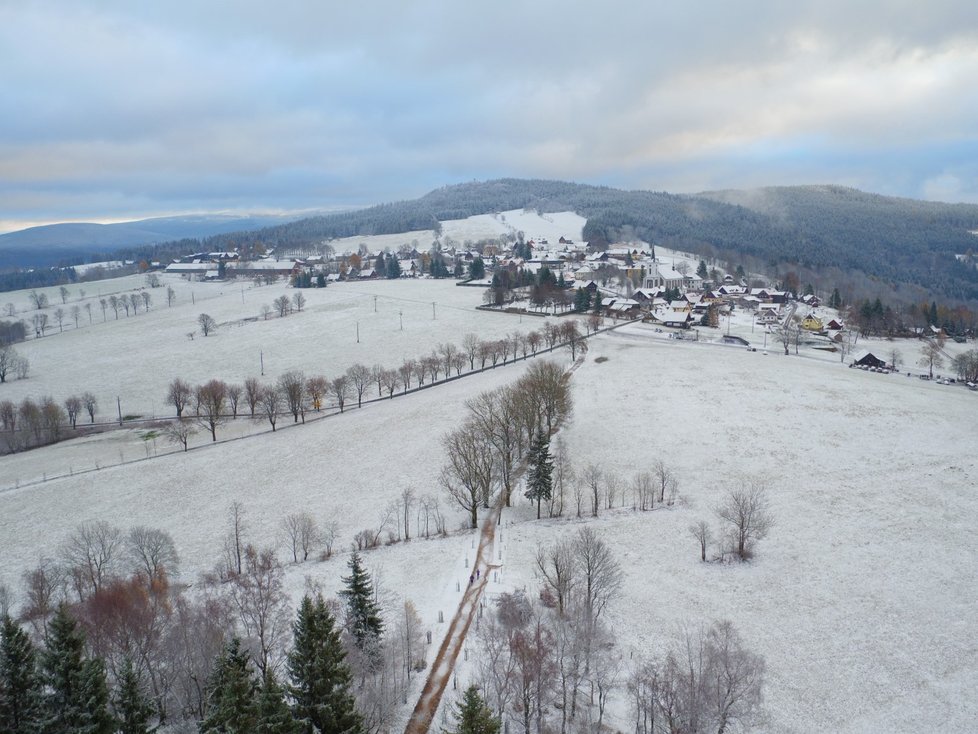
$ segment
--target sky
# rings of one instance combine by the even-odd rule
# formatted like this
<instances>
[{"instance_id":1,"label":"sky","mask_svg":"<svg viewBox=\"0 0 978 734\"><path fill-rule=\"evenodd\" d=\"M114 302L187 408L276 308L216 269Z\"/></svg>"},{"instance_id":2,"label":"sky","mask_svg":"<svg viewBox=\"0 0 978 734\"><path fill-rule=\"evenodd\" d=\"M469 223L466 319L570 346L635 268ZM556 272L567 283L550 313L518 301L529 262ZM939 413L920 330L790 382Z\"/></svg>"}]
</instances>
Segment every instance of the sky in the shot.
<instances>
[{"instance_id":1,"label":"sky","mask_svg":"<svg viewBox=\"0 0 978 734\"><path fill-rule=\"evenodd\" d=\"M500 0L487 4L386 0L361 3L176 0L146 4L127 0L0 0L0 231L60 221L114 221L189 212L273 212L350 207L413 198L441 185L511 176L556 179L633 189L684 192L772 185L839 184L890 195L978 204L978 4L971 0L865 2L826 0L811 2L700 0L696 2Z\"/></svg>"}]
</instances>

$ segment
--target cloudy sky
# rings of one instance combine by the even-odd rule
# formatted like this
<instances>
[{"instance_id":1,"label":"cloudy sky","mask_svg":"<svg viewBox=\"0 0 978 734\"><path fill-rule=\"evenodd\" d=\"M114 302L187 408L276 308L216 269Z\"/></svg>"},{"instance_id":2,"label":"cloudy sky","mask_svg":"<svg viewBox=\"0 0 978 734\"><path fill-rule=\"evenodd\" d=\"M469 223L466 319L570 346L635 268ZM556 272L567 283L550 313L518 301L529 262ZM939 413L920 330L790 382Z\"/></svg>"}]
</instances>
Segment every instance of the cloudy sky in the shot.
<instances>
[{"instance_id":1,"label":"cloudy sky","mask_svg":"<svg viewBox=\"0 0 978 734\"><path fill-rule=\"evenodd\" d=\"M445 184L507 176L549 178L678 192L784 184L836 183L887 194L939 200L978 202L978 4L974 0L769 2L745 0L560 2L496 0L492 3L374 0L369 2L172 0L144 3L130 0L0 1L0 231L55 221L106 221L182 212L322 209L410 198Z\"/></svg>"}]
</instances>

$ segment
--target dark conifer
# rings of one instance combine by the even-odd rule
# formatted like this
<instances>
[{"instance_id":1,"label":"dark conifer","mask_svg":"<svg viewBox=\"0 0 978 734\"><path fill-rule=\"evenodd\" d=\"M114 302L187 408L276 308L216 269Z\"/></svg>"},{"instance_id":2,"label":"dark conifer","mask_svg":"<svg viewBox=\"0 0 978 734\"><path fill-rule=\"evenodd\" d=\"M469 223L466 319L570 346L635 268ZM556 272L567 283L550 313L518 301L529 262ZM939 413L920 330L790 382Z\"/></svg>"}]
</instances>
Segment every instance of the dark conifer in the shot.
<instances>
[{"instance_id":1,"label":"dark conifer","mask_svg":"<svg viewBox=\"0 0 978 734\"><path fill-rule=\"evenodd\" d=\"M205 719L200 723L200 730L202 734L210 732L225 734L251 734L256 730L258 721L258 708L256 700L257 685L249 665L248 654L240 648L240 641L233 637L219 656L207 687L207 698Z\"/></svg>"},{"instance_id":2,"label":"dark conifer","mask_svg":"<svg viewBox=\"0 0 978 734\"><path fill-rule=\"evenodd\" d=\"M0 631L0 734L33 734L39 730L42 713L41 684L36 665L36 654L28 635L7 615L3 615Z\"/></svg>"}]
</instances>

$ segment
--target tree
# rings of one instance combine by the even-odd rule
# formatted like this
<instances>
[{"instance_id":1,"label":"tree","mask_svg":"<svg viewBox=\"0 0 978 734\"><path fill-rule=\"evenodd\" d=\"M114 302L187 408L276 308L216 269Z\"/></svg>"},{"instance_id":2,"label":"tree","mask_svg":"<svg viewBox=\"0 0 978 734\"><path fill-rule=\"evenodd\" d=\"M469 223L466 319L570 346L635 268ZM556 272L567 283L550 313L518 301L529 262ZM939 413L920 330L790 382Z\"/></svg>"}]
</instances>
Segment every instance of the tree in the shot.
<instances>
[{"instance_id":1,"label":"tree","mask_svg":"<svg viewBox=\"0 0 978 734\"><path fill-rule=\"evenodd\" d=\"M118 734L148 734L156 729L151 729L149 723L153 716L153 708L146 698L138 673L134 668L131 659L127 656L118 675L116 694L113 699L113 707L118 723Z\"/></svg>"},{"instance_id":2,"label":"tree","mask_svg":"<svg viewBox=\"0 0 978 734\"><path fill-rule=\"evenodd\" d=\"M469 279L476 280L480 280L486 278L485 264L481 257L477 257L473 259L469 266Z\"/></svg>"},{"instance_id":3,"label":"tree","mask_svg":"<svg viewBox=\"0 0 978 734\"><path fill-rule=\"evenodd\" d=\"M274 673L270 671L264 675L259 698L257 703L258 713L258 721L254 734L299 734L302 726L296 721L288 704L285 699L286 692L279 683Z\"/></svg>"},{"instance_id":4,"label":"tree","mask_svg":"<svg viewBox=\"0 0 978 734\"><path fill-rule=\"evenodd\" d=\"M349 368L346 373L356 395L358 408L362 406L362 399L364 394L372 379L372 372L370 368L360 363L356 363Z\"/></svg>"},{"instance_id":5,"label":"tree","mask_svg":"<svg viewBox=\"0 0 978 734\"><path fill-rule=\"evenodd\" d=\"M281 375L278 381L279 390L286 403L289 411L293 414L295 424L299 421L300 414L304 423L306 379L303 372L296 370L292 370Z\"/></svg>"},{"instance_id":6,"label":"tree","mask_svg":"<svg viewBox=\"0 0 978 734\"><path fill-rule=\"evenodd\" d=\"M704 260L700 260L696 272L697 276L706 281L708 274L708 272L706 264Z\"/></svg>"},{"instance_id":7,"label":"tree","mask_svg":"<svg viewBox=\"0 0 978 734\"><path fill-rule=\"evenodd\" d=\"M946 340L942 333L940 333L932 340L927 339L921 349L921 357L919 361L920 366L927 367L929 371L929 376L933 379L934 367L940 368L944 365L943 352Z\"/></svg>"},{"instance_id":8,"label":"tree","mask_svg":"<svg viewBox=\"0 0 978 734\"><path fill-rule=\"evenodd\" d=\"M346 734L363 734L363 724L350 691L351 673L334 619L322 597L317 595L315 599L305 596L300 604L293 630L294 643L287 660L290 683L288 689L293 701L293 710L304 734L339 732Z\"/></svg>"},{"instance_id":9,"label":"tree","mask_svg":"<svg viewBox=\"0 0 978 734\"><path fill-rule=\"evenodd\" d=\"M712 532L707 521L702 520L690 526L689 529L690 534L696 539L700 546L702 563L706 561L706 552L708 545L712 539Z\"/></svg>"},{"instance_id":10,"label":"tree","mask_svg":"<svg viewBox=\"0 0 978 734\"><path fill-rule=\"evenodd\" d=\"M346 602L346 627L361 652L370 653L376 649L376 645L385 628L381 618L379 609L373 599L374 591L369 574L363 567L362 560L358 552L353 550L348 565L351 574L342 578L344 588L338 593Z\"/></svg>"},{"instance_id":11,"label":"tree","mask_svg":"<svg viewBox=\"0 0 978 734\"><path fill-rule=\"evenodd\" d=\"M41 681L37 670L35 649L27 633L18 626L6 612L0 619L0 731L4 734L32 734L39 731L42 718L42 692Z\"/></svg>"},{"instance_id":12,"label":"tree","mask_svg":"<svg viewBox=\"0 0 978 734\"><path fill-rule=\"evenodd\" d=\"M441 471L439 478L441 484L456 503L470 514L470 526L473 530L478 527L478 508L481 503L487 507L496 480L495 463L492 447L484 433L471 421L467 421L462 427L443 437L443 444L449 462Z\"/></svg>"},{"instance_id":13,"label":"tree","mask_svg":"<svg viewBox=\"0 0 978 734\"><path fill-rule=\"evenodd\" d=\"M238 638L234 637L225 647L217 661L207 686L207 701L205 718L200 724L200 734L212 732L223 734L249 734L256 730L258 715L256 700L257 684L250 668L247 653L242 650Z\"/></svg>"},{"instance_id":14,"label":"tree","mask_svg":"<svg viewBox=\"0 0 978 734\"><path fill-rule=\"evenodd\" d=\"M227 385L221 380L211 380L196 388L196 397L200 411L197 421L211 432L212 442L216 442L216 427L227 421L225 406L227 398Z\"/></svg>"},{"instance_id":15,"label":"tree","mask_svg":"<svg viewBox=\"0 0 978 734\"><path fill-rule=\"evenodd\" d=\"M81 312L81 307L77 305L73 305L70 310L72 318L74 322L76 330L79 327L79 323Z\"/></svg>"},{"instance_id":16,"label":"tree","mask_svg":"<svg viewBox=\"0 0 978 734\"><path fill-rule=\"evenodd\" d=\"M292 298L292 303L297 311L300 312L306 303L306 299L304 295L300 292L296 292Z\"/></svg>"},{"instance_id":17,"label":"tree","mask_svg":"<svg viewBox=\"0 0 978 734\"><path fill-rule=\"evenodd\" d=\"M217 328L217 322L212 317L205 313L203 313L198 316L197 322L204 336L207 336Z\"/></svg>"},{"instance_id":18,"label":"tree","mask_svg":"<svg viewBox=\"0 0 978 734\"><path fill-rule=\"evenodd\" d=\"M575 575L576 565L574 544L567 540L558 540L555 544L549 547L538 546L535 557L537 571L547 586L556 598L558 613L562 616L570 603L571 595L575 587Z\"/></svg>"},{"instance_id":19,"label":"tree","mask_svg":"<svg viewBox=\"0 0 978 734\"><path fill-rule=\"evenodd\" d=\"M279 317L284 317L289 314L290 306L290 301L287 295L283 295L273 300L273 306L278 313Z\"/></svg>"},{"instance_id":20,"label":"tree","mask_svg":"<svg viewBox=\"0 0 978 734\"><path fill-rule=\"evenodd\" d=\"M143 303L144 311L148 311L152 300L151 294L147 291L140 291L140 297Z\"/></svg>"},{"instance_id":21,"label":"tree","mask_svg":"<svg viewBox=\"0 0 978 734\"><path fill-rule=\"evenodd\" d=\"M262 389L261 383L255 377L250 377L245 379L243 387L245 400L248 405L251 417L254 417L255 415Z\"/></svg>"},{"instance_id":22,"label":"tree","mask_svg":"<svg viewBox=\"0 0 978 734\"><path fill-rule=\"evenodd\" d=\"M85 522L78 525L66 539L61 547L61 555L67 569L73 574L81 597L88 588L91 593L97 593L107 579L113 576L118 567L124 547L122 533L118 528L103 520Z\"/></svg>"},{"instance_id":23,"label":"tree","mask_svg":"<svg viewBox=\"0 0 978 734\"><path fill-rule=\"evenodd\" d=\"M329 390L329 383L325 377L321 376L313 376L307 379L306 386L306 392L308 395L312 406L317 412L321 410L324 398Z\"/></svg>"},{"instance_id":24,"label":"tree","mask_svg":"<svg viewBox=\"0 0 978 734\"><path fill-rule=\"evenodd\" d=\"M161 584L169 578L179 575L179 556L174 542L168 531L142 526L132 526L127 537L127 550L133 566L149 581L150 585Z\"/></svg>"},{"instance_id":25,"label":"tree","mask_svg":"<svg viewBox=\"0 0 978 734\"><path fill-rule=\"evenodd\" d=\"M178 418L177 420L167 423L162 430L162 435L170 442L181 446L185 452L188 450L189 439L198 432L189 421Z\"/></svg>"},{"instance_id":26,"label":"tree","mask_svg":"<svg viewBox=\"0 0 978 734\"><path fill-rule=\"evenodd\" d=\"M283 587L284 572L272 549L268 548L259 550L249 544L244 550L244 563L242 572L232 576L230 586L232 607L245 636L245 641L251 649L251 655L259 673L263 676L273 670L275 661L283 646L289 625L286 610L288 600Z\"/></svg>"},{"instance_id":27,"label":"tree","mask_svg":"<svg viewBox=\"0 0 978 734\"><path fill-rule=\"evenodd\" d=\"M575 573L579 580L579 587L586 619L591 625L597 620L608 604L617 594L623 582L623 573L609 546L599 538L592 528L585 526L579 531L574 543L576 566Z\"/></svg>"},{"instance_id":28,"label":"tree","mask_svg":"<svg viewBox=\"0 0 978 734\"><path fill-rule=\"evenodd\" d=\"M277 417L283 406L284 402L281 391L273 387L266 387L260 390L257 403L263 415L269 422L273 432L276 430Z\"/></svg>"},{"instance_id":29,"label":"tree","mask_svg":"<svg viewBox=\"0 0 978 734\"><path fill-rule=\"evenodd\" d=\"M20 358L19 354L13 347L7 346L0 346L0 384L5 383L9 374L14 373L17 363Z\"/></svg>"},{"instance_id":30,"label":"tree","mask_svg":"<svg viewBox=\"0 0 978 734\"><path fill-rule=\"evenodd\" d=\"M728 524L730 548L741 560L747 560L752 556L755 543L766 536L773 524L765 487L760 482L752 481L734 490L730 490L721 505L715 510L719 518Z\"/></svg>"},{"instance_id":31,"label":"tree","mask_svg":"<svg viewBox=\"0 0 978 734\"><path fill-rule=\"evenodd\" d=\"M71 396L65 399L64 404L69 421L73 429L76 428L78 415L82 408L82 400L76 396Z\"/></svg>"},{"instance_id":32,"label":"tree","mask_svg":"<svg viewBox=\"0 0 978 734\"><path fill-rule=\"evenodd\" d=\"M313 517L307 512L289 514L283 521L282 526L295 563L300 561L305 562L317 541L319 536L319 531Z\"/></svg>"},{"instance_id":33,"label":"tree","mask_svg":"<svg viewBox=\"0 0 978 734\"><path fill-rule=\"evenodd\" d=\"M537 503L537 519L541 519L541 507L543 499L549 501L552 493L552 461L549 451L549 437L542 432L538 432L529 453L528 460L528 472L525 497Z\"/></svg>"},{"instance_id":34,"label":"tree","mask_svg":"<svg viewBox=\"0 0 978 734\"><path fill-rule=\"evenodd\" d=\"M337 377L329 382L329 392L336 400L341 413L343 413L345 403L350 393L350 378L345 374Z\"/></svg>"},{"instance_id":35,"label":"tree","mask_svg":"<svg viewBox=\"0 0 978 734\"><path fill-rule=\"evenodd\" d=\"M98 659L88 659L85 654L85 635L70 615L65 605L61 605L49 625L45 649L41 656L41 675L44 686L44 719L42 730L46 732L66 732L92 734L114 734L116 725L108 711L109 698L103 663Z\"/></svg>"},{"instance_id":36,"label":"tree","mask_svg":"<svg viewBox=\"0 0 978 734\"><path fill-rule=\"evenodd\" d=\"M479 693L476 685L470 685L463 695L462 699L455 704L456 727L447 734L498 734L501 728L501 721L493 713Z\"/></svg>"},{"instance_id":37,"label":"tree","mask_svg":"<svg viewBox=\"0 0 978 734\"><path fill-rule=\"evenodd\" d=\"M232 417L236 418L240 399L243 391L242 385L231 383L226 385L226 396L232 412Z\"/></svg>"}]
</instances>

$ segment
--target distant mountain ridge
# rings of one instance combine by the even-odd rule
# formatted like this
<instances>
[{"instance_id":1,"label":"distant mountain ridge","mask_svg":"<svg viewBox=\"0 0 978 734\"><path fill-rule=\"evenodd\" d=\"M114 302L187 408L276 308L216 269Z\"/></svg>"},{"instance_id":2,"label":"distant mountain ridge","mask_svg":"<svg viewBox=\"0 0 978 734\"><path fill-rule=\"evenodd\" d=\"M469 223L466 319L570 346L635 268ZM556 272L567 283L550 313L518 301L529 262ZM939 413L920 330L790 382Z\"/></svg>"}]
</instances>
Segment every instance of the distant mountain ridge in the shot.
<instances>
[{"instance_id":1,"label":"distant mountain ridge","mask_svg":"<svg viewBox=\"0 0 978 734\"><path fill-rule=\"evenodd\" d=\"M83 261L91 255L98 253L108 254L120 249L173 241L188 238L202 239L225 233L255 230L298 219L308 215L210 215L205 214L153 218L110 224L82 223L64 223L32 227L0 235L0 268L50 266L66 260Z\"/></svg>"}]
</instances>

